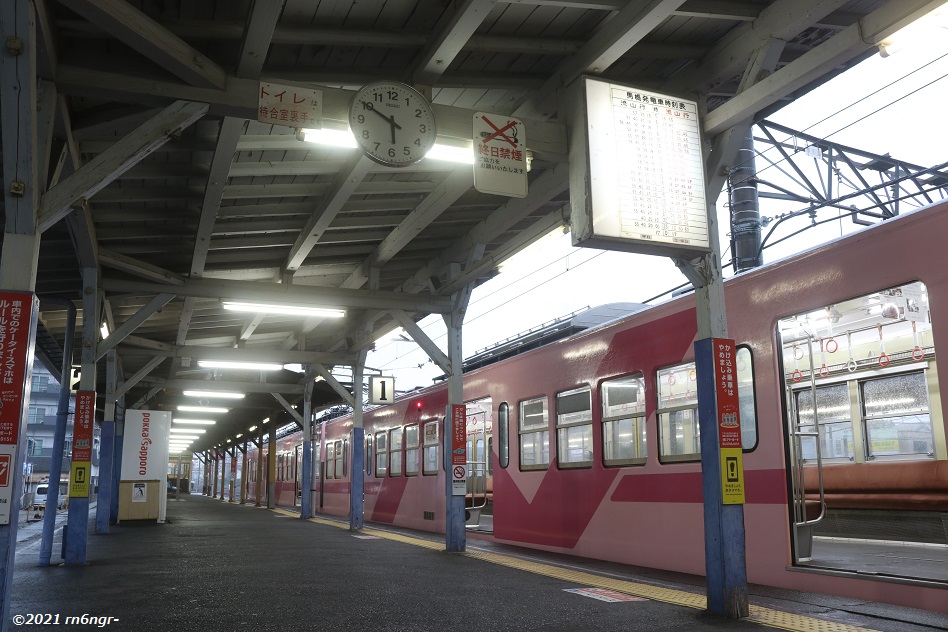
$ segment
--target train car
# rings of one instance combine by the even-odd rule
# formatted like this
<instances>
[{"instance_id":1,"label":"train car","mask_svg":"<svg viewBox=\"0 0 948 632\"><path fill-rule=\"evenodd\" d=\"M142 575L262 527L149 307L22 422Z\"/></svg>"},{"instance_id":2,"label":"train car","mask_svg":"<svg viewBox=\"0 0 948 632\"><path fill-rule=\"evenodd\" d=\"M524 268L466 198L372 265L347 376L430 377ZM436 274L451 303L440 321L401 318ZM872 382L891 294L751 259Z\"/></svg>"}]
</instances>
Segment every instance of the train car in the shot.
<instances>
[{"instance_id":1,"label":"train car","mask_svg":"<svg viewBox=\"0 0 948 632\"><path fill-rule=\"evenodd\" d=\"M937 360L948 338L948 283L943 236L948 234L948 204L943 201L728 280L725 285L729 337L735 339L744 454L746 558L748 582L948 612L948 453ZM694 296L685 296L465 374L463 391L468 413L469 533L509 544L646 567L696 574L705 573L703 513L693 344L697 336ZM443 384L415 392L392 405L365 412L365 521L438 532L444 530L445 488L442 451L447 387ZM348 514L352 418L343 417L320 423L314 454L319 474L314 495L315 511L340 517ZM292 455L298 434L277 448ZM648 270L625 270L631 292L636 276Z\"/></svg>"}]
</instances>

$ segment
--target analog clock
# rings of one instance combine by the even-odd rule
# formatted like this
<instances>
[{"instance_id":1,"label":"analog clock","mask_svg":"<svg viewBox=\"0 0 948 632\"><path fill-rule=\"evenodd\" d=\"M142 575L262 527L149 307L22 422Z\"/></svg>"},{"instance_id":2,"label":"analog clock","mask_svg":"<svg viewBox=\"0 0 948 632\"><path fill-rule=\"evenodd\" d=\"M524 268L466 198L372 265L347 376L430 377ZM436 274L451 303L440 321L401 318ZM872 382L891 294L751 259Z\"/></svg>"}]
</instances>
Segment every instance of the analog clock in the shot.
<instances>
[{"instance_id":1,"label":"analog clock","mask_svg":"<svg viewBox=\"0 0 948 632\"><path fill-rule=\"evenodd\" d=\"M357 142L367 157L381 164L394 167L411 165L421 160L434 145L437 133L434 115L430 104L419 92L404 84L392 81L379 81L365 86L357 92L350 107L349 116L350 128Z\"/></svg>"}]
</instances>

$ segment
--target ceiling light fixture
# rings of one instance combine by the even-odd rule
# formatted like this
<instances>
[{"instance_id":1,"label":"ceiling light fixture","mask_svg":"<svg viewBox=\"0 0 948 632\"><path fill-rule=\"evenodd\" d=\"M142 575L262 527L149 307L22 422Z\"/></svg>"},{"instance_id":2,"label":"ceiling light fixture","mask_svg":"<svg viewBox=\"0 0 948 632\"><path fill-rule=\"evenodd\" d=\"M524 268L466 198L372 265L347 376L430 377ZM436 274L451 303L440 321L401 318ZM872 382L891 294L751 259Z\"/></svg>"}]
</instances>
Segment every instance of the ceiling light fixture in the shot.
<instances>
[{"instance_id":1,"label":"ceiling light fixture","mask_svg":"<svg viewBox=\"0 0 948 632\"><path fill-rule=\"evenodd\" d=\"M246 394L235 392L214 391L192 390L183 390L183 395L191 397L218 398L224 398L243 399Z\"/></svg>"},{"instance_id":2,"label":"ceiling light fixture","mask_svg":"<svg viewBox=\"0 0 948 632\"><path fill-rule=\"evenodd\" d=\"M257 428L257 426L255 425L253 426L251 426L248 430L248 432L254 432Z\"/></svg>"},{"instance_id":3,"label":"ceiling light fixture","mask_svg":"<svg viewBox=\"0 0 948 632\"><path fill-rule=\"evenodd\" d=\"M303 129L301 135L304 142L339 148L357 148L358 146L350 130L323 129ZM462 147L440 144L435 144L425 157L426 159L439 160L467 164L474 164L473 147Z\"/></svg>"},{"instance_id":4,"label":"ceiling light fixture","mask_svg":"<svg viewBox=\"0 0 948 632\"><path fill-rule=\"evenodd\" d=\"M228 361L206 360L199 360L198 365L203 368L221 368L244 369L266 371L275 371L284 369L282 364L253 362L240 362Z\"/></svg>"},{"instance_id":5,"label":"ceiling light fixture","mask_svg":"<svg viewBox=\"0 0 948 632\"><path fill-rule=\"evenodd\" d=\"M101 323L100 331L102 339L106 339L109 335L109 330L108 323L106 322Z\"/></svg>"},{"instance_id":6,"label":"ceiling light fixture","mask_svg":"<svg viewBox=\"0 0 948 632\"><path fill-rule=\"evenodd\" d=\"M206 433L206 429L196 428L171 428L170 431L172 433L195 434L201 434Z\"/></svg>"},{"instance_id":7,"label":"ceiling light fixture","mask_svg":"<svg viewBox=\"0 0 948 632\"><path fill-rule=\"evenodd\" d=\"M216 424L216 420L206 419L177 418L173 418L173 423L187 424L212 425Z\"/></svg>"},{"instance_id":8,"label":"ceiling light fixture","mask_svg":"<svg viewBox=\"0 0 948 632\"><path fill-rule=\"evenodd\" d=\"M229 412L230 408L216 407L197 406L183 405L177 406L177 410L184 412L218 413L224 413Z\"/></svg>"},{"instance_id":9,"label":"ceiling light fixture","mask_svg":"<svg viewBox=\"0 0 948 632\"><path fill-rule=\"evenodd\" d=\"M321 307L312 307L300 305L280 304L269 304L246 302L224 301L222 305L224 310L254 313L262 313L329 318L343 318L346 314L345 309Z\"/></svg>"}]
</instances>

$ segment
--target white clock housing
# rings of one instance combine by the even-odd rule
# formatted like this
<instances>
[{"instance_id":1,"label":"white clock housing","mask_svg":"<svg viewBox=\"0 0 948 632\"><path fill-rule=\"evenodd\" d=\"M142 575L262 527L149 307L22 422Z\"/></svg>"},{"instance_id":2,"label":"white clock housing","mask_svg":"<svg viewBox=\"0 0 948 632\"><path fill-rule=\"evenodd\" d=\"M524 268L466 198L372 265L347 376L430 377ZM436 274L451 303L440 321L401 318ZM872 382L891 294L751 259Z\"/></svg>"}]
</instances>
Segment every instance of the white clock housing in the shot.
<instances>
[{"instance_id":1,"label":"white clock housing","mask_svg":"<svg viewBox=\"0 0 948 632\"><path fill-rule=\"evenodd\" d=\"M422 160L435 143L437 133L434 115L430 104L419 92L407 85L392 81L380 81L366 85L357 92L350 107L349 116L350 128L357 142L367 157L380 164L395 167L408 166Z\"/></svg>"}]
</instances>

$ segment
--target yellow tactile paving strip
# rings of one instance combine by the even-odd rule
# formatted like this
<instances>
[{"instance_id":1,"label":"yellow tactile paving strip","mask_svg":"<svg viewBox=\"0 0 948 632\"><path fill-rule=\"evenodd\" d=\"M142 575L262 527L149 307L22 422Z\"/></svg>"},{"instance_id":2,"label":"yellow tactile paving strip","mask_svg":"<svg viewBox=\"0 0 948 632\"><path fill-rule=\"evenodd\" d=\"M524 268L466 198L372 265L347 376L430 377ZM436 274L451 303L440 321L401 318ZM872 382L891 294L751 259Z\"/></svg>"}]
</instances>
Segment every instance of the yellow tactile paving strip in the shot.
<instances>
[{"instance_id":1,"label":"yellow tactile paving strip","mask_svg":"<svg viewBox=\"0 0 948 632\"><path fill-rule=\"evenodd\" d=\"M706 609L706 599L704 595L601 576L586 572L573 570L498 554L479 551L467 551L461 555L589 587L604 588L635 596L695 609ZM750 604L750 615L745 620L779 629L797 632L872 632L871 629L780 611ZM361 533L434 550L444 550L444 543L365 527ZM349 530L346 522L318 518L312 518L308 521ZM274 508L275 513L296 517L300 513Z\"/></svg>"}]
</instances>

